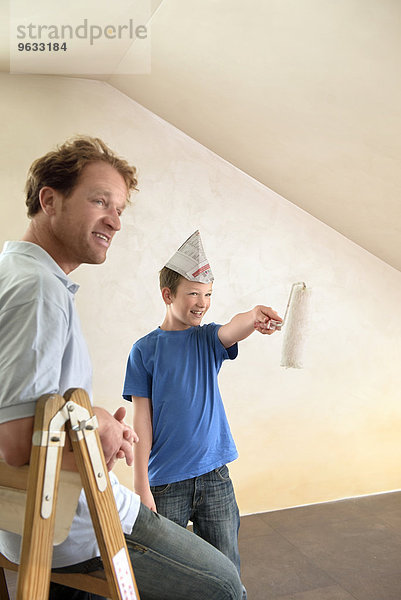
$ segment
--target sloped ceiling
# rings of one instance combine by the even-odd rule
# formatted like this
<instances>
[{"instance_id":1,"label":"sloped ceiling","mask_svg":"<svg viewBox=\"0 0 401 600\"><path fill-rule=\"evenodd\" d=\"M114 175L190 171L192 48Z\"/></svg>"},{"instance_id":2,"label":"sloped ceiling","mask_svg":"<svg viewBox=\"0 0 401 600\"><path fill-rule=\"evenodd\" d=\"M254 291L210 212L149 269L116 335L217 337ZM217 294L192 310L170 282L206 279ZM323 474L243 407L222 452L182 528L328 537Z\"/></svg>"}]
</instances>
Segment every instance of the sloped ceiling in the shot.
<instances>
[{"instance_id":1,"label":"sloped ceiling","mask_svg":"<svg viewBox=\"0 0 401 600\"><path fill-rule=\"evenodd\" d=\"M148 25L151 36L152 64L150 74L98 76L180 129L225 159L397 269L401 269L401 3L396 0L218 0L154 0ZM8 71L6 31L3 31L1 51L2 69Z\"/></svg>"}]
</instances>

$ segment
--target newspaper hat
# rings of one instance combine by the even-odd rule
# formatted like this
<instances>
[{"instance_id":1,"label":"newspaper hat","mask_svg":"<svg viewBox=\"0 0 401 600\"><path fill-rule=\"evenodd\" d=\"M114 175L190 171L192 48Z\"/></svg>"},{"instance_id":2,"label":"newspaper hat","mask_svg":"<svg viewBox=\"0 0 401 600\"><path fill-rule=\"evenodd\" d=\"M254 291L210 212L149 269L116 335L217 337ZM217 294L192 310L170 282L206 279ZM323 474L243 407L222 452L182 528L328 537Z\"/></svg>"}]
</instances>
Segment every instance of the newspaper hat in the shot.
<instances>
[{"instance_id":1,"label":"newspaper hat","mask_svg":"<svg viewBox=\"0 0 401 600\"><path fill-rule=\"evenodd\" d=\"M182 275L185 279L202 283L211 283L214 279L210 266L205 254L199 231L197 230L188 238L170 259L165 266Z\"/></svg>"}]
</instances>

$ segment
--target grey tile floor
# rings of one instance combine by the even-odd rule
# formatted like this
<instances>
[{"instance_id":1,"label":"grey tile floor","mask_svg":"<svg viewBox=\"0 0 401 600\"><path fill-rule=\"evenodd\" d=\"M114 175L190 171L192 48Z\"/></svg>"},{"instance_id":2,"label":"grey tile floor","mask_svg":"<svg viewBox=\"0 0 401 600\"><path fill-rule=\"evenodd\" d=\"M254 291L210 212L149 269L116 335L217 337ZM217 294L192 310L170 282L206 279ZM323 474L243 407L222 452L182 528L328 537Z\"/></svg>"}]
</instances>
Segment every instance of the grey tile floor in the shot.
<instances>
[{"instance_id":1,"label":"grey tile floor","mask_svg":"<svg viewBox=\"0 0 401 600\"><path fill-rule=\"evenodd\" d=\"M401 600L401 492L392 493L241 517L240 546L242 562L242 577L248 592L248 600ZM15 581L14 574L8 574L11 580Z\"/></svg>"},{"instance_id":2,"label":"grey tile floor","mask_svg":"<svg viewBox=\"0 0 401 600\"><path fill-rule=\"evenodd\" d=\"M240 535L240 549L242 560L242 578L247 589L249 600L401 600L401 492L386 494L242 517Z\"/></svg>"}]
</instances>

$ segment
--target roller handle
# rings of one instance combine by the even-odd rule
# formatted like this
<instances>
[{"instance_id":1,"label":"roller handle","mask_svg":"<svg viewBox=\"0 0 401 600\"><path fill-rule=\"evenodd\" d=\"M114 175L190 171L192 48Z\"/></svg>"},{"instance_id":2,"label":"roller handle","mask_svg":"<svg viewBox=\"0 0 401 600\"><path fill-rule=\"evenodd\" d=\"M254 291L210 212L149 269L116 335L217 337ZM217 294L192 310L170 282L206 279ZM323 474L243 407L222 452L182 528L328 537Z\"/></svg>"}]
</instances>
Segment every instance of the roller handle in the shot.
<instances>
[{"instance_id":1,"label":"roller handle","mask_svg":"<svg viewBox=\"0 0 401 600\"><path fill-rule=\"evenodd\" d=\"M274 329L281 330L281 329L285 324L291 302L295 288L298 286L302 286L303 289L306 289L306 284L303 282L297 282L292 285L289 297L286 308L285 314L282 322L277 321L273 319L269 321L269 329Z\"/></svg>"}]
</instances>

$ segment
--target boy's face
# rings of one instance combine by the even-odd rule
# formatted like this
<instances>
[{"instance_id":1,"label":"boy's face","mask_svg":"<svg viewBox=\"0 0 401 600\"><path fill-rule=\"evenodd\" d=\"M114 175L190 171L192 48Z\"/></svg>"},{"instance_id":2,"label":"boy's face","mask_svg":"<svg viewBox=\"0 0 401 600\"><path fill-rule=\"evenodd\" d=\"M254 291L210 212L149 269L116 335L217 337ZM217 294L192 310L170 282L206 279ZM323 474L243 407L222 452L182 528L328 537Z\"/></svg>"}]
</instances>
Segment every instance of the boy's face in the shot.
<instances>
[{"instance_id":1,"label":"boy's face","mask_svg":"<svg viewBox=\"0 0 401 600\"><path fill-rule=\"evenodd\" d=\"M176 294L173 296L168 288L164 288L163 298L168 306L168 327L172 330L180 330L199 325L210 306L212 290L212 283L208 284L188 281L182 278L177 288Z\"/></svg>"}]
</instances>

